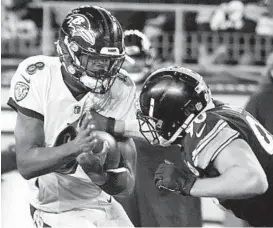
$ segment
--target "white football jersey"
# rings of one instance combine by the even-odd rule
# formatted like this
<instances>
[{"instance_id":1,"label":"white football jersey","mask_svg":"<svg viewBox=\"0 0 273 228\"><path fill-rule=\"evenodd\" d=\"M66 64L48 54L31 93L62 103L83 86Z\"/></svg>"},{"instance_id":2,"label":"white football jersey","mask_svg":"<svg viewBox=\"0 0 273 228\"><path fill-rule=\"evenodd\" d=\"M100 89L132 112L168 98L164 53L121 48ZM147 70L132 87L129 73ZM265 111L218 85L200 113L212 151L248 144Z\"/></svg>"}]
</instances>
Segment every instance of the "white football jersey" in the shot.
<instances>
[{"instance_id":1,"label":"white football jersey","mask_svg":"<svg viewBox=\"0 0 273 228\"><path fill-rule=\"evenodd\" d=\"M103 95L99 94L87 93L79 102L75 99L65 84L62 77L61 70L61 64L58 57L51 57L39 55L31 57L23 61L19 66L11 81L9 105L24 114L44 121L45 143L45 147L52 147L54 144L58 135L67 125L72 123L79 119L86 110L93 108L103 115L119 119L136 119L134 108L136 88L132 80L125 74L120 75L115 81L109 92ZM74 174L65 175L54 172L38 177L39 189L35 184L36 178L29 180L31 192L31 199L30 203L35 207L44 211L57 212L65 211L75 208L86 208L93 206L97 196L101 193L101 189L91 182L79 165Z\"/></svg>"}]
</instances>

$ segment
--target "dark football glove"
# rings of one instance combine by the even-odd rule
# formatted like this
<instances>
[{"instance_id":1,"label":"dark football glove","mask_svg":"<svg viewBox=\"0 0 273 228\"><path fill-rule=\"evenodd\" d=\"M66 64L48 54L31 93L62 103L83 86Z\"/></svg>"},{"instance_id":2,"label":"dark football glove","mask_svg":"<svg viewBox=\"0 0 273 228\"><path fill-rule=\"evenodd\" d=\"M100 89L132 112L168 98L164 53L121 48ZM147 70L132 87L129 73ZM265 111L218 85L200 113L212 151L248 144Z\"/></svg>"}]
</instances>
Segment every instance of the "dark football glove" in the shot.
<instances>
[{"instance_id":1,"label":"dark football glove","mask_svg":"<svg viewBox=\"0 0 273 228\"><path fill-rule=\"evenodd\" d=\"M154 181L155 179L155 184L158 189L168 191L175 192L179 193L183 195L190 195L190 191L192 187L196 180L196 177L190 174L175 166L174 164L165 162L165 163L160 164L156 171Z\"/></svg>"}]
</instances>

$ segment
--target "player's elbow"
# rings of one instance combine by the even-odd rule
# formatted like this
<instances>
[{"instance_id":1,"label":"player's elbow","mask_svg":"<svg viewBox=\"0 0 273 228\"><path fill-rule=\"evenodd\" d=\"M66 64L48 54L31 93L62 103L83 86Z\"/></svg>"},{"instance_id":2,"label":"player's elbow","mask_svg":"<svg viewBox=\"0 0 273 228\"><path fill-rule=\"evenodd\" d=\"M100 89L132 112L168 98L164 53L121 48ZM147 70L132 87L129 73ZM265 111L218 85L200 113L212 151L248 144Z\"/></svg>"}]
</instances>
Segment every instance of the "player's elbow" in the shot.
<instances>
[{"instance_id":1,"label":"player's elbow","mask_svg":"<svg viewBox=\"0 0 273 228\"><path fill-rule=\"evenodd\" d=\"M18 171L23 178L27 180L31 179L32 178L36 176L26 167L23 166L25 165L18 165L20 164L17 165Z\"/></svg>"},{"instance_id":2,"label":"player's elbow","mask_svg":"<svg viewBox=\"0 0 273 228\"><path fill-rule=\"evenodd\" d=\"M37 176L37 170L35 173L35 170L34 170L32 165L28 164L30 163L25 160L27 159L21 158L19 157L21 156L17 156L17 167L18 171L23 178L27 180L31 179Z\"/></svg>"},{"instance_id":3,"label":"player's elbow","mask_svg":"<svg viewBox=\"0 0 273 228\"><path fill-rule=\"evenodd\" d=\"M107 182L103 185L101 187L106 193L119 197L125 197L131 194L133 191L135 183L135 178L126 168L126 171L122 172L108 172L108 178Z\"/></svg>"},{"instance_id":4,"label":"player's elbow","mask_svg":"<svg viewBox=\"0 0 273 228\"><path fill-rule=\"evenodd\" d=\"M28 174L21 174L21 175L24 179L29 180L35 177L34 175Z\"/></svg>"},{"instance_id":5,"label":"player's elbow","mask_svg":"<svg viewBox=\"0 0 273 228\"><path fill-rule=\"evenodd\" d=\"M267 191L268 187L268 182L265 173L262 171L251 171L253 172L248 172L247 182L245 184L249 186L250 192L254 195L259 195L263 194Z\"/></svg>"},{"instance_id":6,"label":"player's elbow","mask_svg":"<svg viewBox=\"0 0 273 228\"><path fill-rule=\"evenodd\" d=\"M133 192L135 185L135 179L131 177L128 179L127 180L126 187L121 191L117 194L115 196L119 198L124 198L130 196Z\"/></svg>"},{"instance_id":7,"label":"player's elbow","mask_svg":"<svg viewBox=\"0 0 273 228\"><path fill-rule=\"evenodd\" d=\"M267 191L268 187L268 183L267 178L264 172L263 172L259 174L258 174L256 178L257 179L256 182L257 194L262 195L260 194L264 194Z\"/></svg>"},{"instance_id":8,"label":"player's elbow","mask_svg":"<svg viewBox=\"0 0 273 228\"><path fill-rule=\"evenodd\" d=\"M28 168L26 164L25 163L24 159L21 159L20 156L17 156L16 163L17 161L17 167L18 171L23 178L27 180L29 180L31 177L31 173L30 173Z\"/></svg>"}]
</instances>

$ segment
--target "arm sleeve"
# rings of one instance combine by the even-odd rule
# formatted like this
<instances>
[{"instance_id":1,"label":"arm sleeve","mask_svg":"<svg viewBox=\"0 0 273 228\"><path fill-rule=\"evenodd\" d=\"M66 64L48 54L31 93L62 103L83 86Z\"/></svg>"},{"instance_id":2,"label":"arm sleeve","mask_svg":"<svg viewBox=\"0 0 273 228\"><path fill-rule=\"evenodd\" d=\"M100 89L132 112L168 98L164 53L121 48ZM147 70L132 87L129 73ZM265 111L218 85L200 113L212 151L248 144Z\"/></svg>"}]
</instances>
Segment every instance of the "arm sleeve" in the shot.
<instances>
[{"instance_id":1,"label":"arm sleeve","mask_svg":"<svg viewBox=\"0 0 273 228\"><path fill-rule=\"evenodd\" d=\"M18 66L17 70L12 78L10 87L8 105L12 107L15 111L23 113L25 115L39 119L43 121L44 119L44 115L42 101L42 89L40 84L40 87L38 81L36 77L39 75L29 75L26 70L28 66L24 61Z\"/></svg>"}]
</instances>

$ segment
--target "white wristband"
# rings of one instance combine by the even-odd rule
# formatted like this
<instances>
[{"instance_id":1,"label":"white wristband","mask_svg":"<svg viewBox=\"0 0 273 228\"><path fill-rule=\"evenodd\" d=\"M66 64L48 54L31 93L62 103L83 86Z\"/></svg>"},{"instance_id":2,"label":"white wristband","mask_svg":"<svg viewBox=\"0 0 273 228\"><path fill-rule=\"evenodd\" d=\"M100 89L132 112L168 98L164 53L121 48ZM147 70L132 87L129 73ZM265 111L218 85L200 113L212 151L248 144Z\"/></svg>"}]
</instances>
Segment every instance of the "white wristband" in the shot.
<instances>
[{"instance_id":1,"label":"white wristband","mask_svg":"<svg viewBox=\"0 0 273 228\"><path fill-rule=\"evenodd\" d=\"M119 167L121 168L112 169L108 169L104 172L117 173L121 173L129 171L128 172L130 171L128 169L124 167Z\"/></svg>"}]
</instances>

